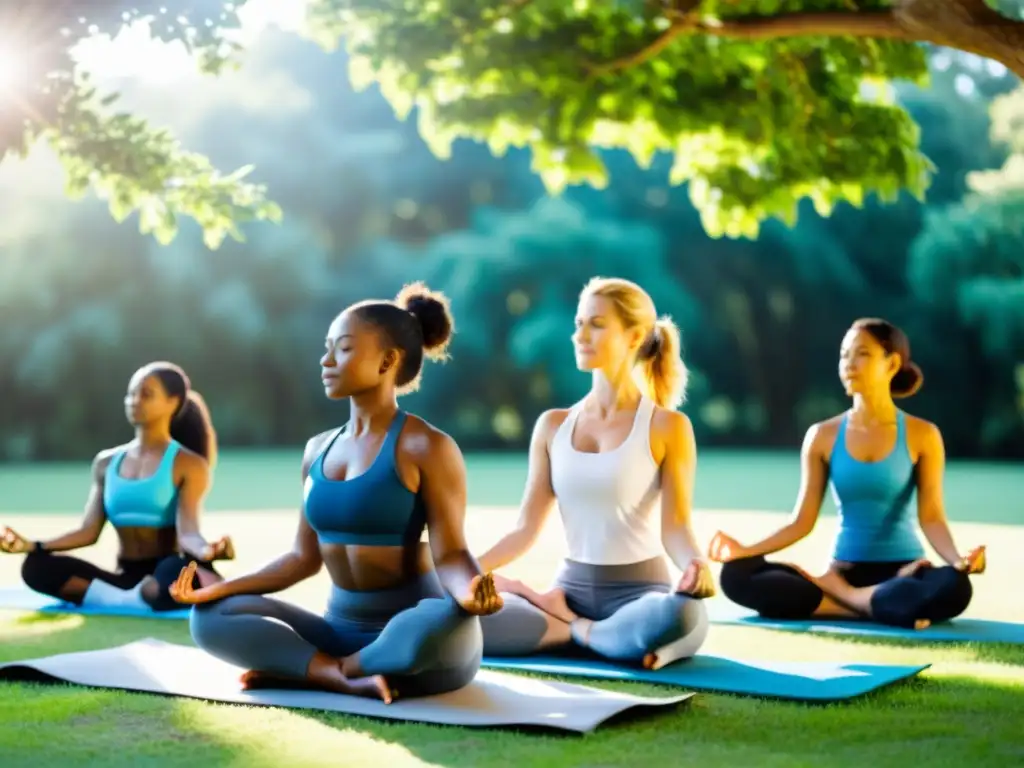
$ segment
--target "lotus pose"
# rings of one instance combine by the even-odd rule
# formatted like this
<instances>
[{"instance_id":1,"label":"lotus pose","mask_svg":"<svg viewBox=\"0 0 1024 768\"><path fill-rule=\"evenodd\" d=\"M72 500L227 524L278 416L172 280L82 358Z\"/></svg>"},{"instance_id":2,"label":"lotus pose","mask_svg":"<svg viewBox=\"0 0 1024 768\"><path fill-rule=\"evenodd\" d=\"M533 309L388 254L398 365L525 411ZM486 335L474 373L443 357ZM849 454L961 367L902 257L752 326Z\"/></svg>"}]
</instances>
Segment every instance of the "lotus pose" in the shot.
<instances>
[{"instance_id":1,"label":"lotus pose","mask_svg":"<svg viewBox=\"0 0 1024 768\"><path fill-rule=\"evenodd\" d=\"M196 586L220 580L211 562L235 557L233 544L227 536L208 544L199 531L200 507L211 483L211 470L216 460L216 438L205 403L180 367L167 362L154 362L138 370L130 379L125 405L128 420L137 433L130 443L98 452L92 463L92 483L80 528L49 540L31 541L9 528L0 529L0 552L27 554L22 567L23 580L32 590L78 605L168 610L179 608L166 592L190 558L201 563L194 575ZM108 521L117 532L120 545L117 570L110 572L79 558L55 554L95 545Z\"/></svg>"},{"instance_id":2,"label":"lotus pose","mask_svg":"<svg viewBox=\"0 0 1024 768\"><path fill-rule=\"evenodd\" d=\"M497 569L527 553L556 503L564 524L568 554L550 592L538 593L522 583L496 577L497 586L505 592L505 608L483 621L486 655L522 655L573 644L605 658L655 668L695 654L707 635L707 613L701 600L715 593L711 574L696 545L690 522L696 451L691 422L674 408L682 401L688 372L680 356L678 330L668 318L658 319L653 301L639 286L623 279L592 279L580 296L573 340L577 366L592 375L591 392L572 408L546 411L535 425L530 450L528 479L517 526L480 557L481 568ZM671 579L666 554L683 574L676 584Z\"/></svg>"},{"instance_id":3,"label":"lotus pose","mask_svg":"<svg viewBox=\"0 0 1024 768\"><path fill-rule=\"evenodd\" d=\"M198 647L245 670L244 686L303 685L385 700L439 693L463 687L475 677L483 655L479 616L497 611L502 605L491 577L482 573L467 549L463 528L466 505L466 471L461 453L451 437L398 407L397 395L417 388L424 356L443 357L453 326L445 298L418 283L405 287L395 301L371 301L350 306L331 323L321 364L324 391L331 400L349 399L350 419L344 427L321 434L308 441L302 465L304 500L292 549L255 573L193 590L190 565L170 592L178 602L196 604L191 615L191 633ZM323 617L265 595L281 591L317 574L325 564L334 586ZM429 547L420 540L426 529Z\"/></svg>"},{"instance_id":4,"label":"lotus pose","mask_svg":"<svg viewBox=\"0 0 1024 768\"><path fill-rule=\"evenodd\" d=\"M853 404L849 411L810 427L803 442L801 485L793 521L761 541L747 546L721 531L712 538L710 557L722 563L721 588L729 599L770 619L797 620L813 617L861 618L899 627L919 629L960 615L969 605L973 590L968 576L985 570L985 547L978 547L962 555L955 545L945 516L942 489L945 459L942 435L933 423L905 414L893 401L913 395L923 383L923 375L911 358L907 335L887 321L869 318L856 321L845 335L840 352L839 375ZM822 576L812 576L799 566L766 560L764 556L784 549L812 533L828 483L839 511L839 528L830 568ZM927 560L916 530L910 502L917 491L917 519L926 538L947 565L937 566Z\"/></svg>"}]
</instances>

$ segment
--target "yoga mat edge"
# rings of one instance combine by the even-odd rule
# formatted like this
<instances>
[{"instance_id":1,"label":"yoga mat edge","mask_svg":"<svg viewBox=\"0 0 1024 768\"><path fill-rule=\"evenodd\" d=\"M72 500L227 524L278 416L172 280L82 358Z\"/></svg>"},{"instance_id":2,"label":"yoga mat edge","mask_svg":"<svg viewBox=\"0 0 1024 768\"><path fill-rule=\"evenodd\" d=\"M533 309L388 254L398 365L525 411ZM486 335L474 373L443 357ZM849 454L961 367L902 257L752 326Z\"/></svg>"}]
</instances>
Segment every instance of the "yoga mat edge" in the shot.
<instances>
[{"instance_id":1,"label":"yoga mat edge","mask_svg":"<svg viewBox=\"0 0 1024 768\"><path fill-rule=\"evenodd\" d=\"M595 679L630 681L682 687L701 691L810 702L824 702L851 699L910 678L929 668L930 664L908 665L891 665L819 662L777 662L744 660L701 654L692 659L679 662L659 670L646 670L616 665L600 660L541 656L518 658L484 658L483 666L488 669L525 671L542 674Z\"/></svg>"},{"instance_id":2,"label":"yoga mat edge","mask_svg":"<svg viewBox=\"0 0 1024 768\"><path fill-rule=\"evenodd\" d=\"M118 607L79 606L44 595L22 587L0 588L0 610L13 611L36 612L50 614L74 614L88 616L102 616L167 620L188 620L190 612L189 608L171 611L157 611Z\"/></svg>"},{"instance_id":3,"label":"yoga mat edge","mask_svg":"<svg viewBox=\"0 0 1024 768\"><path fill-rule=\"evenodd\" d=\"M1003 622L968 618L958 618L946 623L933 625L923 630L906 629L867 622L818 619L795 621L774 620L761 618L752 612L725 602L712 601L709 606L709 619L712 624L740 626L787 632L903 639L921 642L958 642L999 643L1024 645L1024 623Z\"/></svg>"},{"instance_id":4,"label":"yoga mat edge","mask_svg":"<svg viewBox=\"0 0 1024 768\"><path fill-rule=\"evenodd\" d=\"M238 683L239 669L214 658L199 649L149 638L113 648L0 663L0 680L58 681L89 687L133 691L227 703L325 711L390 720L473 727L529 727L585 734L620 716L674 710L690 701L693 691L665 697L642 697L567 683L533 680L519 675L483 670L469 687L438 696L394 701L390 706L379 701L318 691L280 690L242 691Z\"/></svg>"}]
</instances>

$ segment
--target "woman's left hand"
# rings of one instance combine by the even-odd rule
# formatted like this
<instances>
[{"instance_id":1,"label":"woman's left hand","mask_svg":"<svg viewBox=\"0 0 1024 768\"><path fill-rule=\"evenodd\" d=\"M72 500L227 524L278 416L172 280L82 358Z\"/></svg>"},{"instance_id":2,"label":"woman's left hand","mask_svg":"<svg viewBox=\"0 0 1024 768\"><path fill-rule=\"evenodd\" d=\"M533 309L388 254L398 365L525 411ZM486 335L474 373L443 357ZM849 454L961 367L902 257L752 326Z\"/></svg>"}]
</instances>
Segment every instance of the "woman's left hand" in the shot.
<instances>
[{"instance_id":1,"label":"woman's left hand","mask_svg":"<svg viewBox=\"0 0 1024 768\"><path fill-rule=\"evenodd\" d=\"M468 586L466 595L456 597L457 602L468 613L481 616L494 614L503 607L503 601L495 585L493 574L489 574L475 576Z\"/></svg>"},{"instance_id":2,"label":"woman's left hand","mask_svg":"<svg viewBox=\"0 0 1024 768\"><path fill-rule=\"evenodd\" d=\"M704 560L694 559L690 563L680 579L675 591L680 594L686 595L695 599L706 599L712 597L716 594L714 579L709 566Z\"/></svg>"},{"instance_id":3,"label":"woman's left hand","mask_svg":"<svg viewBox=\"0 0 1024 768\"><path fill-rule=\"evenodd\" d=\"M212 562L222 560L232 560L236 557L233 542L229 536L224 536L212 543L208 544L201 554L201 559L206 562Z\"/></svg>"}]
</instances>

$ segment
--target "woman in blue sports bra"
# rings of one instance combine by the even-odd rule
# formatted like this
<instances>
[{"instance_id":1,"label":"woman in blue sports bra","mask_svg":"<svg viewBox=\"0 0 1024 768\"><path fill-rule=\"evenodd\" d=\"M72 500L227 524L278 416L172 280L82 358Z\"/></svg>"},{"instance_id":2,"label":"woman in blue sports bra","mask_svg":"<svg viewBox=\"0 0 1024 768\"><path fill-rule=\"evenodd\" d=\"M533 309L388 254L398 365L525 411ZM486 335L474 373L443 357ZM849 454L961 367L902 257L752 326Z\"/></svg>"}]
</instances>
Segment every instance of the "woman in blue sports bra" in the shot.
<instances>
[{"instance_id":1,"label":"woman in blue sports bra","mask_svg":"<svg viewBox=\"0 0 1024 768\"><path fill-rule=\"evenodd\" d=\"M466 508L466 468L458 447L449 436L398 406L397 397L416 388L425 356L442 359L454 326L445 299L418 283L404 287L395 301L367 301L347 308L330 325L320 366L325 393L329 399L350 401L348 424L308 440L302 465L304 493L295 539L289 551L254 573L194 590L192 563L170 591L178 602L192 604L191 631L195 643L212 655L247 670L241 681L245 687L310 685L332 691L393 701L395 694L404 698L452 691L472 682L482 660L482 634L478 616L493 613L503 605L490 575L484 575L467 548L463 527ZM285 590L318 573L325 566L333 585L323 617L265 595Z\"/></svg>"},{"instance_id":2,"label":"woman in blue sports bra","mask_svg":"<svg viewBox=\"0 0 1024 768\"><path fill-rule=\"evenodd\" d=\"M839 375L854 405L847 412L809 428L803 444L801 486L793 521L761 541L746 547L721 531L712 538L710 557L723 563L720 584L726 597L768 618L794 621L812 617L861 618L899 627L920 629L959 616L967 607L973 594L969 576L985 570L985 547L977 547L962 555L955 545L945 515L942 488L945 459L942 437L936 425L902 412L893 401L913 395L924 381L920 369L911 361L909 340L901 330L885 320L869 318L855 321L842 342ZM765 561L765 556L790 546L812 533L826 488L830 484L840 521L831 566L821 577L814 577L795 565ZM917 526L946 565L930 564L917 534ZM917 497L916 523L910 507L915 492Z\"/></svg>"},{"instance_id":3,"label":"woman in blue sports bra","mask_svg":"<svg viewBox=\"0 0 1024 768\"><path fill-rule=\"evenodd\" d=\"M98 452L92 463L92 485L86 504L86 514L78 529L49 540L31 541L9 528L0 529L0 551L27 554L22 569L23 580L30 589L77 605L169 609L178 608L167 591L190 558L203 562L196 581L208 583L219 579L211 562L234 557L232 541L226 537L209 544L199 532L199 509L210 484L210 471L216 457L216 438L204 401L191 387L188 378L179 366L157 361L138 370L130 380L125 400L126 414L137 435L131 443ZM120 542L117 571L110 572L75 557L55 554L95 545L108 521L115 528Z\"/></svg>"}]
</instances>

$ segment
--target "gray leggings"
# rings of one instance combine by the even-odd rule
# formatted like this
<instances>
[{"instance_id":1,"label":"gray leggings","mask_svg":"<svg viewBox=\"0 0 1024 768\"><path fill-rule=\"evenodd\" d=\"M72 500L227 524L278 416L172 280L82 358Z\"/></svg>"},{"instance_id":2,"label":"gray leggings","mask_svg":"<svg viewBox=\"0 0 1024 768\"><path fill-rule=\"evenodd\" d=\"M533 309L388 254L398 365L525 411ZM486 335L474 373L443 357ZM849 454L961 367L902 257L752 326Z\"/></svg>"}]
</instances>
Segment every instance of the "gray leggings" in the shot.
<instances>
[{"instance_id":1,"label":"gray leggings","mask_svg":"<svg viewBox=\"0 0 1024 768\"><path fill-rule=\"evenodd\" d=\"M649 652L657 656L656 668L695 655L707 636L708 622L706 609L702 601L672 592L670 576L665 560L659 557L637 563L622 565L592 565L566 560L556 578L555 586L564 590L569 608L580 617L592 620L589 632L576 621L571 626L572 639L576 644L610 660L640 663ZM521 656L536 653L548 628L549 616L518 595L502 594L506 604L498 613L482 618L485 656Z\"/></svg>"},{"instance_id":2,"label":"gray leggings","mask_svg":"<svg viewBox=\"0 0 1024 768\"><path fill-rule=\"evenodd\" d=\"M194 643L210 654L238 667L303 680L310 662L317 650L339 659L359 652L359 665L366 675L382 675L403 698L436 694L462 688L474 679L482 658L482 636L479 620L463 611L444 591L433 572L418 581L396 589L356 592L333 588L326 613L322 617L282 601L258 595L240 595L193 607L189 623Z\"/></svg>"}]
</instances>

